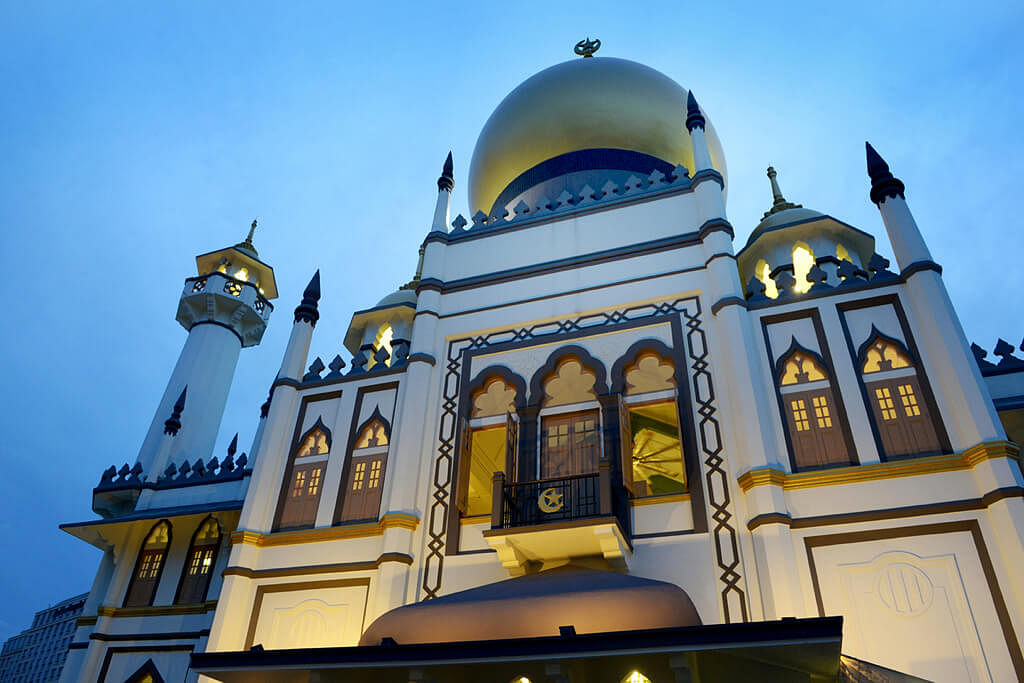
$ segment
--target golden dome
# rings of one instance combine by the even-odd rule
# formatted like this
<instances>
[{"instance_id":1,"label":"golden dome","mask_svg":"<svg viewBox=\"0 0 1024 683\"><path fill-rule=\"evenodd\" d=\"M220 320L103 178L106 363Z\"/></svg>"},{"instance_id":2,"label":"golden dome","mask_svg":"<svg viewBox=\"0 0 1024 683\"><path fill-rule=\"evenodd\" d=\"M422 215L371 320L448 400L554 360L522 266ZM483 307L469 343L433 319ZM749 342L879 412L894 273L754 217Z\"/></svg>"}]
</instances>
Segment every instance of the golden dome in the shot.
<instances>
[{"instance_id":1,"label":"golden dome","mask_svg":"<svg viewBox=\"0 0 1024 683\"><path fill-rule=\"evenodd\" d=\"M478 139L471 162L469 177L469 210L489 213L495 201L512 182L537 165L561 155L584 150L624 150L650 156L674 166L680 164L693 171L692 142L685 126L687 90L657 70L626 59L594 57L567 61L544 70L523 82L502 101L486 123ZM706 135L715 168L725 176L725 161L717 135L708 120Z\"/></svg>"}]
</instances>

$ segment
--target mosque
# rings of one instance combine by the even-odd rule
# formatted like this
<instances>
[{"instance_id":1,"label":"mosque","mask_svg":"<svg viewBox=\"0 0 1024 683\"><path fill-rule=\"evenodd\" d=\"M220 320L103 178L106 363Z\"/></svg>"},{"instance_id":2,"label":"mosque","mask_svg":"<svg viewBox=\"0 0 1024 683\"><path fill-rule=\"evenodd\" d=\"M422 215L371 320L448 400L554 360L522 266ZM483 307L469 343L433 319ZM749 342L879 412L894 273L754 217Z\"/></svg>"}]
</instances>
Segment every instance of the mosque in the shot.
<instances>
[{"instance_id":1,"label":"mosque","mask_svg":"<svg viewBox=\"0 0 1024 683\"><path fill-rule=\"evenodd\" d=\"M785 200L773 169L767 169L773 200L744 245L726 215L727 161L709 115L692 93L655 69L626 59L593 56L600 43L587 39L576 46L578 57L539 72L512 90L483 125L467 174L468 217L451 215L456 176L450 153L437 180L437 201L413 280L354 314L339 356L308 358L321 296L331 297L330 272L314 273L301 298L252 443L213 452L239 353L260 343L278 297L274 273L252 239L196 257L197 274L184 280L176 316L188 335L135 462L109 467L92 493L95 518L60 528L104 551L71 645L62 681L639 683L745 681L1024 681L1024 487L1018 443L1024 442L1024 362L1002 341L993 362L968 342L899 179L869 144L863 193L877 206L896 264L876 253L877 226L858 226Z\"/></svg>"}]
</instances>

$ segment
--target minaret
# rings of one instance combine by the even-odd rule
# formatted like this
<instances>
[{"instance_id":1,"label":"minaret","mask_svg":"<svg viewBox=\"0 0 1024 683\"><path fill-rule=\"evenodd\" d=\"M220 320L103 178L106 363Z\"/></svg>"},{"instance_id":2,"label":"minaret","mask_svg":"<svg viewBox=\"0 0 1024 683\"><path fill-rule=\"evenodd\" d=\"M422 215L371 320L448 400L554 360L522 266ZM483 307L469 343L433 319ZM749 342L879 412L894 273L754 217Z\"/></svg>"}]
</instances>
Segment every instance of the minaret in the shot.
<instances>
[{"instance_id":1,"label":"minaret","mask_svg":"<svg viewBox=\"0 0 1024 683\"><path fill-rule=\"evenodd\" d=\"M447 233L449 221L449 209L451 194L454 188L452 152L449 152L443 166L442 173L437 182L438 190L438 196L431 228L431 232Z\"/></svg>"},{"instance_id":2,"label":"minaret","mask_svg":"<svg viewBox=\"0 0 1024 683\"><path fill-rule=\"evenodd\" d=\"M901 274L905 278L909 313L918 326L917 338L922 348L924 365L933 369L937 403L945 419L953 449L960 451L982 443L1005 439L1005 432L995 410L941 276L941 267L933 262L930 252L906 202L904 184L891 173L888 165L870 144L866 143L867 170L871 181L870 197L881 213Z\"/></svg>"},{"instance_id":3,"label":"minaret","mask_svg":"<svg viewBox=\"0 0 1024 683\"><path fill-rule=\"evenodd\" d=\"M695 172L713 168L709 150L705 136L706 121L691 89L687 96L687 110L686 127L691 136L694 158Z\"/></svg>"},{"instance_id":4,"label":"minaret","mask_svg":"<svg viewBox=\"0 0 1024 683\"><path fill-rule=\"evenodd\" d=\"M138 460L148 476L164 439L165 421L187 385L188 389L188 418L171 444L171 452L159 454L164 463L183 458L208 458L213 448L241 349L259 344L273 308L269 301L278 296L272 268L260 260L251 240L257 224L253 221L246 240L230 247L196 257L198 275L185 280L178 307L176 319L189 333L139 453Z\"/></svg>"}]
</instances>

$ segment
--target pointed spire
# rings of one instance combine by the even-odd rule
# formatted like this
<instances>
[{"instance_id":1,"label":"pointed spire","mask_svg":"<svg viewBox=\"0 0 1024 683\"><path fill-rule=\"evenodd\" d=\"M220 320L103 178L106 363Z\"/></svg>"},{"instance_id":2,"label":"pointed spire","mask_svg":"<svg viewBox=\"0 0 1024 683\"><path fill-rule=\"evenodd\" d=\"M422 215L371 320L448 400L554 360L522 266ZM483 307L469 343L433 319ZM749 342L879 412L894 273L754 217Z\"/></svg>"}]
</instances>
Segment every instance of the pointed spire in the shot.
<instances>
[{"instance_id":1,"label":"pointed spire","mask_svg":"<svg viewBox=\"0 0 1024 683\"><path fill-rule=\"evenodd\" d=\"M686 125L688 132L692 132L698 126L701 130L705 130L706 120L701 112L692 90L687 94L687 112Z\"/></svg>"},{"instance_id":2,"label":"pointed spire","mask_svg":"<svg viewBox=\"0 0 1024 683\"><path fill-rule=\"evenodd\" d=\"M774 168L770 166L767 169L767 175L770 181L773 197L773 204L770 210L764 213L762 220L777 212L789 209L798 208L802 208L802 205L792 203L787 201L783 195L776 179L777 174Z\"/></svg>"},{"instance_id":3,"label":"pointed spire","mask_svg":"<svg viewBox=\"0 0 1024 683\"><path fill-rule=\"evenodd\" d=\"M444 190L450 193L454 189L453 166L453 158L452 153L450 150L444 163L442 173L437 182L439 191Z\"/></svg>"},{"instance_id":4,"label":"pointed spire","mask_svg":"<svg viewBox=\"0 0 1024 683\"><path fill-rule=\"evenodd\" d=\"M228 446L227 451L229 457L233 457L237 451L238 433L236 433Z\"/></svg>"},{"instance_id":5,"label":"pointed spire","mask_svg":"<svg viewBox=\"0 0 1024 683\"><path fill-rule=\"evenodd\" d=\"M321 295L320 284L320 274L318 269L303 292L303 298L300 304L295 310L295 318L294 322L304 321L315 327L315 325L319 318L318 306L317 305Z\"/></svg>"},{"instance_id":6,"label":"pointed spire","mask_svg":"<svg viewBox=\"0 0 1024 683\"><path fill-rule=\"evenodd\" d=\"M185 386L175 403L172 409L172 414L165 422L165 434L172 436L176 435L182 426L180 420L185 404L187 390L187 386Z\"/></svg>"},{"instance_id":7,"label":"pointed spire","mask_svg":"<svg viewBox=\"0 0 1024 683\"><path fill-rule=\"evenodd\" d=\"M869 142L865 142L868 174L871 180L872 186L870 197L874 203L881 204L885 198L894 198L898 196L905 199L904 193L905 187L903 183L892 175L888 165L871 145Z\"/></svg>"},{"instance_id":8,"label":"pointed spire","mask_svg":"<svg viewBox=\"0 0 1024 683\"><path fill-rule=\"evenodd\" d=\"M235 248L245 251L250 252L254 257L258 255L253 243L254 232L257 226L257 221L255 218L251 224L248 234L244 241L235 245Z\"/></svg>"}]
</instances>

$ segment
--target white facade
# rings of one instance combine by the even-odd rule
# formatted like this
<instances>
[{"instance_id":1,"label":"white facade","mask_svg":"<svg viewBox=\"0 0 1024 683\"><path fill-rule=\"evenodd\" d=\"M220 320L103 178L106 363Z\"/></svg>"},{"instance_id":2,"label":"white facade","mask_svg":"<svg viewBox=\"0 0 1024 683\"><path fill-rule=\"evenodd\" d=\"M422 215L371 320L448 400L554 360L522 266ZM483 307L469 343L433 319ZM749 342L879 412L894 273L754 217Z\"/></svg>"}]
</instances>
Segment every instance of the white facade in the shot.
<instances>
[{"instance_id":1,"label":"white facade","mask_svg":"<svg viewBox=\"0 0 1024 683\"><path fill-rule=\"evenodd\" d=\"M154 421L141 471L108 477L95 494L107 518L64 528L106 550L65 668L64 680L127 680L150 660L164 680L196 680L191 653L355 646L375 619L398 607L566 564L583 564L675 584L690 597L704 625L844 615L843 654L930 680L1008 681L1024 677L1020 640L1024 624L1024 489L1019 452L999 420L1024 406L1024 370L983 377L897 180L872 170L873 195L898 262L898 273L859 253L845 259L838 249L873 243L871 236L826 216L781 212L737 255L725 209L724 178L705 139L705 121L693 102L688 120L680 108L678 136L689 136L694 169L645 174L563 199L449 225L450 170L441 179L436 215L426 217L422 270L410 286L355 316L346 343L355 355L344 370L306 357L315 328L319 278L306 292L248 465L186 475L163 473L182 451L209 458L241 343L224 326L195 324ZM579 474L601 488L594 509L573 508L550 524L532 508L522 524L512 507L474 515L458 508L465 490L471 430L514 423L513 472L503 472L509 497L534 476L554 491L566 477L544 477L550 420L569 415L595 415L598 470ZM674 406L680 453L678 490L658 493L652 484L626 489L619 412L648 401ZM877 375L917 393L892 408L931 416L919 439L935 438L935 445L896 456L863 355L873 341L888 340L903 356ZM789 252L798 243L810 246L822 278L802 294L785 285L798 264L771 263L782 296L764 297L743 264ZM178 605L194 533L210 514L221 530L204 600ZM127 606L146 538L161 519L173 528L149 604ZM804 417L822 430L819 467L808 463L799 418L792 415L795 391L829 391L827 407ZM509 420L473 418L475 393L493 375L514 393ZM659 357L667 389L631 394L627 373L645 352ZM823 372L787 386L781 374L797 348ZM380 489L376 513L361 517L351 492L375 480ZM188 388L179 434L159 431L184 385ZM579 364L582 380L564 377L565 403L550 383L568 358ZM330 443L325 451L304 444L319 432ZM362 442L377 423L386 435Z\"/></svg>"}]
</instances>

